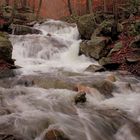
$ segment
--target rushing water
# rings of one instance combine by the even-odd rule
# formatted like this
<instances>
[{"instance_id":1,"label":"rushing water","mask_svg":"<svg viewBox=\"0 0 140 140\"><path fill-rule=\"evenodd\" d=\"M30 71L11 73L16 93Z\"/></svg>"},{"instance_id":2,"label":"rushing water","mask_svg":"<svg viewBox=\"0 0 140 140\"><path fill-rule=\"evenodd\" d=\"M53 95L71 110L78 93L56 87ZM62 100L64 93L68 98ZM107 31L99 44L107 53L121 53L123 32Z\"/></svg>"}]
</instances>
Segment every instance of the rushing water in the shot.
<instances>
[{"instance_id":1,"label":"rushing water","mask_svg":"<svg viewBox=\"0 0 140 140\"><path fill-rule=\"evenodd\" d=\"M113 97L107 98L97 90L91 90L90 94L86 94L87 102L85 103L76 105L74 102L74 98L77 92L68 89L40 88L37 85L28 87L16 84L8 88L0 87L0 140L10 140L4 136L7 135L12 135L18 139L16 140L48 140L44 138L48 130L57 129L63 131L68 136L70 140L140 140L140 105L139 101L140 97L140 83L138 79L130 75L125 77L116 73L112 73L117 76L117 82L114 83L115 87L113 91ZM109 72L95 74L84 72L85 68L91 64L96 62L84 56L78 56L79 46L80 41L76 25L69 24L58 21L51 20L39 25L35 25L35 28L40 30L44 33L41 35L37 35L11 36L11 41L14 47L13 56L16 60L16 64L23 68L17 70L18 75L15 79L19 79L22 77L38 76L42 78L49 74L53 75L51 78L59 77L59 72L62 72L61 78L65 77L69 80L76 81L76 83L81 83L82 81L92 82L100 76L102 80ZM14 78L10 78L2 81L1 84L9 81L10 84L14 82ZM76 73L69 78L67 75L62 75L66 72Z\"/></svg>"}]
</instances>

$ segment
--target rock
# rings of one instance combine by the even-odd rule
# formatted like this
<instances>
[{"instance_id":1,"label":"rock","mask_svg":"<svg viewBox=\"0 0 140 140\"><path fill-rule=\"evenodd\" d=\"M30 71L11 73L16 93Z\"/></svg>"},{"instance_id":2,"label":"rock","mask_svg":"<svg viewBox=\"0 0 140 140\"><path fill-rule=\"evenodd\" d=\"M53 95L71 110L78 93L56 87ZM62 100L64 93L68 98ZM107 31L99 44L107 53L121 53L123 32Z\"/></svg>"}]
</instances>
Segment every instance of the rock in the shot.
<instances>
[{"instance_id":1,"label":"rock","mask_svg":"<svg viewBox=\"0 0 140 140\"><path fill-rule=\"evenodd\" d=\"M111 82L107 80L102 80L104 81L100 81L93 84L92 87L97 88L97 90L99 90L101 94L103 94L105 97L110 98L108 97L113 97L112 93L114 88L114 84Z\"/></svg>"},{"instance_id":2,"label":"rock","mask_svg":"<svg viewBox=\"0 0 140 140\"><path fill-rule=\"evenodd\" d=\"M90 93L90 87L84 85L78 84L74 87L75 88L73 89L79 93Z\"/></svg>"},{"instance_id":3,"label":"rock","mask_svg":"<svg viewBox=\"0 0 140 140\"><path fill-rule=\"evenodd\" d=\"M14 35L20 35L33 34L41 34L43 33L39 30L35 29L34 28L22 25L14 25L11 27L13 31L12 31Z\"/></svg>"},{"instance_id":4,"label":"rock","mask_svg":"<svg viewBox=\"0 0 140 140\"><path fill-rule=\"evenodd\" d=\"M4 33L0 32L0 78L11 77L11 76L15 76L14 71L11 69L14 69L14 60L12 58L12 50L13 48L11 43L8 38L8 35Z\"/></svg>"},{"instance_id":5,"label":"rock","mask_svg":"<svg viewBox=\"0 0 140 140\"><path fill-rule=\"evenodd\" d=\"M133 48L140 48L140 35L139 35L135 37L131 42L129 46Z\"/></svg>"},{"instance_id":6,"label":"rock","mask_svg":"<svg viewBox=\"0 0 140 140\"><path fill-rule=\"evenodd\" d=\"M6 6L2 8L3 17L6 19L12 18L11 17L13 8L10 6Z\"/></svg>"},{"instance_id":7,"label":"rock","mask_svg":"<svg viewBox=\"0 0 140 140\"><path fill-rule=\"evenodd\" d=\"M117 42L114 46L113 49L112 48L108 55L109 56L113 55L112 54L112 53L116 53L117 52L121 49L123 48L123 44L122 41Z\"/></svg>"},{"instance_id":8,"label":"rock","mask_svg":"<svg viewBox=\"0 0 140 140\"><path fill-rule=\"evenodd\" d=\"M82 92L80 92L76 95L74 99L75 103L76 104L81 103L85 103L87 99L86 98L86 93L81 91Z\"/></svg>"},{"instance_id":9,"label":"rock","mask_svg":"<svg viewBox=\"0 0 140 140\"><path fill-rule=\"evenodd\" d=\"M30 12L19 12L15 14L15 19L18 20L16 19L21 20L23 21L24 24L24 22L28 23L36 20L36 17L34 13ZM15 21L14 20L14 22L15 22Z\"/></svg>"},{"instance_id":10,"label":"rock","mask_svg":"<svg viewBox=\"0 0 140 140\"><path fill-rule=\"evenodd\" d=\"M111 74L112 75L108 75L106 78L106 80L108 80L112 82L116 82L116 77L115 76Z\"/></svg>"},{"instance_id":11,"label":"rock","mask_svg":"<svg viewBox=\"0 0 140 140\"><path fill-rule=\"evenodd\" d=\"M139 57L135 57L131 56L133 57L126 57L126 63L129 64L140 62L140 55Z\"/></svg>"},{"instance_id":12,"label":"rock","mask_svg":"<svg viewBox=\"0 0 140 140\"><path fill-rule=\"evenodd\" d=\"M112 57L104 57L99 60L99 64L106 68L108 70L117 70L121 64L121 61L120 63L118 62L113 62L111 58Z\"/></svg>"},{"instance_id":13,"label":"rock","mask_svg":"<svg viewBox=\"0 0 140 140\"><path fill-rule=\"evenodd\" d=\"M93 65L88 66L85 71L94 72L101 72L105 71L105 68L99 65L95 65L91 64Z\"/></svg>"},{"instance_id":14,"label":"rock","mask_svg":"<svg viewBox=\"0 0 140 140\"><path fill-rule=\"evenodd\" d=\"M22 138L21 137L10 134L0 134L0 140L26 140Z\"/></svg>"},{"instance_id":15,"label":"rock","mask_svg":"<svg viewBox=\"0 0 140 140\"><path fill-rule=\"evenodd\" d=\"M69 139L63 132L59 130L54 129L52 130L47 131L47 133L45 135L43 140L69 140Z\"/></svg>"},{"instance_id":16,"label":"rock","mask_svg":"<svg viewBox=\"0 0 140 140\"><path fill-rule=\"evenodd\" d=\"M4 36L6 35L0 35L0 59L6 60L7 61L11 59L12 55L12 45L10 41Z\"/></svg>"},{"instance_id":17,"label":"rock","mask_svg":"<svg viewBox=\"0 0 140 140\"><path fill-rule=\"evenodd\" d=\"M80 34L82 39L90 39L90 38L92 34L95 30L97 26L96 23L95 19L95 15L93 14L89 14L87 15L81 16L79 19L77 24L78 28Z\"/></svg>"},{"instance_id":18,"label":"rock","mask_svg":"<svg viewBox=\"0 0 140 140\"><path fill-rule=\"evenodd\" d=\"M109 37L114 40L115 39L117 39L119 34L123 31L123 25L121 23L117 23L113 20L105 20L99 25L98 26L94 32L91 37L91 39L95 37L96 36L102 36Z\"/></svg>"},{"instance_id":19,"label":"rock","mask_svg":"<svg viewBox=\"0 0 140 140\"><path fill-rule=\"evenodd\" d=\"M83 54L89 57L93 58L97 60L101 58L102 57L106 56L108 54L109 50L109 49L105 47L110 43L110 39L105 37L95 37L95 38L89 41L81 42L80 47L80 49L79 54Z\"/></svg>"}]
</instances>

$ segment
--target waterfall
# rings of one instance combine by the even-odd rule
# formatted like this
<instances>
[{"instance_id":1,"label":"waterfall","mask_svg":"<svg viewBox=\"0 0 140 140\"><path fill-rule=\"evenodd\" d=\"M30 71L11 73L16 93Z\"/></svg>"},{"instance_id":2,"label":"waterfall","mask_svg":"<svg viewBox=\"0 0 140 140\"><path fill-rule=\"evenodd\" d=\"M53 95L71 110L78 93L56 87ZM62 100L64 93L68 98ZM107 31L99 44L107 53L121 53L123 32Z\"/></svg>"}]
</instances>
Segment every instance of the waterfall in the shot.
<instances>
[{"instance_id":1,"label":"waterfall","mask_svg":"<svg viewBox=\"0 0 140 140\"><path fill-rule=\"evenodd\" d=\"M8 138L19 140L48 140L45 134L51 130L57 130L61 131L71 140L139 140L140 136L139 132L140 128L140 106L139 102L140 96L140 80L136 77L129 75L126 77L116 72L90 73L83 72L90 64L97 64L97 62L86 57L78 55L80 42L78 30L75 24L70 24L60 21L49 20L41 24L37 24L33 27L40 30L44 33L43 34L37 35L19 35L21 36L11 35L10 39L13 45L13 58L16 59L16 64L22 67L17 70L20 74L13 78L0 79L0 85L7 85L0 88L0 140L8 140ZM91 89L91 92L86 94L86 103L75 104L74 99L78 92L68 89L61 89L50 86L50 88L42 88L37 85L32 84L27 86L27 84L14 84L16 80L20 80L20 78L28 78L29 81L31 76L43 80L47 78L44 76L50 76L50 81L46 79L45 84L51 84L49 82L57 77L62 83L65 78L67 80L63 82L70 82L70 84L81 83L87 83L92 85L98 78L103 79L110 73L115 75L118 80L114 83L110 83L114 86L112 96L108 98L100 92L100 89L96 90L95 88ZM57 74L61 69L62 73L66 71L75 73L72 75L62 75L61 77ZM107 90L108 86L104 88ZM67 140L65 139L58 139L61 140ZM131 85L131 88L127 88Z\"/></svg>"}]
</instances>

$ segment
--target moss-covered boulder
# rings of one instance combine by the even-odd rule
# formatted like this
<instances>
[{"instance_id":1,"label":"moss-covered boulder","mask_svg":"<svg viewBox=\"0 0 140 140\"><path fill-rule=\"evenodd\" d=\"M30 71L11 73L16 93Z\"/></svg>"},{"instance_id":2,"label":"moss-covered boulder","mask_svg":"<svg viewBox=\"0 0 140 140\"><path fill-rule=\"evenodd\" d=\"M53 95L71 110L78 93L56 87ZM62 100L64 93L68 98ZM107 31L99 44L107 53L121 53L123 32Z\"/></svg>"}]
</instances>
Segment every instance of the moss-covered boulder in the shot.
<instances>
[{"instance_id":1,"label":"moss-covered boulder","mask_svg":"<svg viewBox=\"0 0 140 140\"><path fill-rule=\"evenodd\" d=\"M12 55L12 45L10 41L9 42L8 38L4 37L4 35L0 35L0 59L2 59L7 61L11 59Z\"/></svg>"},{"instance_id":2,"label":"moss-covered boulder","mask_svg":"<svg viewBox=\"0 0 140 140\"><path fill-rule=\"evenodd\" d=\"M97 26L96 23L95 19L95 15L91 14L86 15L82 16L79 18L77 25L78 27L78 29L82 39L90 39L90 38L92 34L95 30Z\"/></svg>"},{"instance_id":3,"label":"moss-covered boulder","mask_svg":"<svg viewBox=\"0 0 140 140\"><path fill-rule=\"evenodd\" d=\"M39 34L43 33L39 30L35 29L34 28L22 25L12 25L12 27L11 27L13 31L13 34L16 35L20 35L33 34Z\"/></svg>"},{"instance_id":4,"label":"moss-covered boulder","mask_svg":"<svg viewBox=\"0 0 140 140\"><path fill-rule=\"evenodd\" d=\"M92 39L93 40L81 42L80 46L80 50L79 54L83 54L87 56L95 59L98 60L104 56L106 56L108 54L109 50L106 46L110 43L110 39L105 37L96 37Z\"/></svg>"},{"instance_id":5,"label":"moss-covered boulder","mask_svg":"<svg viewBox=\"0 0 140 140\"><path fill-rule=\"evenodd\" d=\"M13 48L11 42L9 41L8 36L6 33L0 32L0 78L9 77L14 76L14 73L12 69L15 69L16 67L14 64L14 60L12 58L12 50Z\"/></svg>"}]
</instances>

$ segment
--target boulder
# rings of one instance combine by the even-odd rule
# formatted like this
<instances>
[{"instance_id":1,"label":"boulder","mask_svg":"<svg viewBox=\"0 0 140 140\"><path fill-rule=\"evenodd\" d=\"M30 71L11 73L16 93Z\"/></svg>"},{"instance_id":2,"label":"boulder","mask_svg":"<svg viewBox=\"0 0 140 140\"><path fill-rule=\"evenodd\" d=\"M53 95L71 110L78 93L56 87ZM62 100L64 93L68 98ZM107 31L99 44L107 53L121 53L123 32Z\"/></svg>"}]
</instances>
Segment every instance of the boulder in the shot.
<instances>
[{"instance_id":1,"label":"boulder","mask_svg":"<svg viewBox=\"0 0 140 140\"><path fill-rule=\"evenodd\" d=\"M69 139L62 131L55 129L54 129L47 131L47 133L45 135L43 140L69 140Z\"/></svg>"},{"instance_id":2,"label":"boulder","mask_svg":"<svg viewBox=\"0 0 140 140\"><path fill-rule=\"evenodd\" d=\"M108 70L117 70L121 64L121 62L119 63L120 62L116 62L112 61L112 58L110 57L103 57L99 60L99 64L106 68Z\"/></svg>"},{"instance_id":3,"label":"boulder","mask_svg":"<svg viewBox=\"0 0 140 140\"><path fill-rule=\"evenodd\" d=\"M113 83L107 80L102 80L104 81L100 81L93 84L92 87L93 87L100 91L100 93L104 95L105 97L110 98L108 97L113 97L112 93L114 88L115 87Z\"/></svg>"},{"instance_id":4,"label":"boulder","mask_svg":"<svg viewBox=\"0 0 140 140\"><path fill-rule=\"evenodd\" d=\"M2 35L0 35L0 59L2 59L6 61L9 61L11 59L12 55L12 45L10 41L9 41L7 37L6 38L4 34Z\"/></svg>"},{"instance_id":5,"label":"boulder","mask_svg":"<svg viewBox=\"0 0 140 140\"><path fill-rule=\"evenodd\" d=\"M88 66L85 71L92 72L101 72L105 71L105 68L99 65L95 65L93 64L89 66Z\"/></svg>"},{"instance_id":6,"label":"boulder","mask_svg":"<svg viewBox=\"0 0 140 140\"><path fill-rule=\"evenodd\" d=\"M8 38L8 35L6 33L0 32L0 78L9 77L13 76L15 75L13 70L11 70L15 68L14 61L12 58L12 50L13 48L11 43Z\"/></svg>"},{"instance_id":7,"label":"boulder","mask_svg":"<svg viewBox=\"0 0 140 140\"><path fill-rule=\"evenodd\" d=\"M82 39L90 39L90 38L92 34L95 30L97 26L96 23L95 19L95 15L93 14L89 14L87 15L81 16L78 21L77 23L78 29Z\"/></svg>"},{"instance_id":8,"label":"boulder","mask_svg":"<svg viewBox=\"0 0 140 140\"><path fill-rule=\"evenodd\" d=\"M103 57L107 55L110 49L106 48L106 46L110 43L110 39L105 37L95 37L95 38L89 41L87 41L81 42L80 46L80 50L79 54L83 54L87 56L95 59L98 60Z\"/></svg>"},{"instance_id":9,"label":"boulder","mask_svg":"<svg viewBox=\"0 0 140 140\"><path fill-rule=\"evenodd\" d=\"M35 29L34 28L22 25L12 25L12 27L11 27L13 31L12 31L14 35L20 35L33 34L41 34L43 33L39 30Z\"/></svg>"},{"instance_id":10,"label":"boulder","mask_svg":"<svg viewBox=\"0 0 140 140\"><path fill-rule=\"evenodd\" d=\"M123 25L121 23L117 23L112 19L110 20L105 20L100 24L98 26L93 33L91 37L91 39L97 36L103 36L110 37L113 41L115 39L116 40L117 39L119 34L123 31Z\"/></svg>"}]
</instances>

